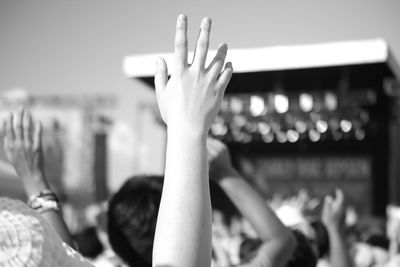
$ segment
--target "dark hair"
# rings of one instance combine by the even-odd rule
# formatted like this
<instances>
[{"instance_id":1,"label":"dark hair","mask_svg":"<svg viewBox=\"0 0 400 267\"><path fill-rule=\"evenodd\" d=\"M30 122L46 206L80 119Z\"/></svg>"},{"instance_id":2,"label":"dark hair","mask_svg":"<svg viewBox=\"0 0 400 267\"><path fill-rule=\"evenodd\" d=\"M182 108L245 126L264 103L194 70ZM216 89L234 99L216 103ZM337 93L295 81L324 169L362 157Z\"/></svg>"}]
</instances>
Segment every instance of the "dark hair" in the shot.
<instances>
[{"instance_id":1,"label":"dark hair","mask_svg":"<svg viewBox=\"0 0 400 267\"><path fill-rule=\"evenodd\" d=\"M307 240L306 236L299 231L297 230L291 230L294 235L296 239L297 243L295 250L291 258L287 264L286 267L315 267L317 264L317 259L314 253L313 252L308 240Z\"/></svg>"},{"instance_id":2,"label":"dark hair","mask_svg":"<svg viewBox=\"0 0 400 267\"><path fill-rule=\"evenodd\" d=\"M107 230L110 243L115 253L128 264L135 267L140 266L146 267L152 265L152 251L157 217L160 203L164 177L162 176L135 176L128 179L119 190L110 200L107 215ZM213 209L217 209L223 212L228 219L238 212L234 205L216 182L210 180L210 192L212 205Z\"/></svg>"},{"instance_id":3,"label":"dark hair","mask_svg":"<svg viewBox=\"0 0 400 267\"><path fill-rule=\"evenodd\" d=\"M230 224L233 217L241 216L238 210L222 188L220 186L218 183L210 179L209 182L210 190L210 194L212 209L220 211L224 216L224 222L229 225Z\"/></svg>"},{"instance_id":4,"label":"dark hair","mask_svg":"<svg viewBox=\"0 0 400 267\"><path fill-rule=\"evenodd\" d=\"M84 256L89 258L94 259L103 252L104 248L98 237L97 232L95 227L89 227L87 228L86 228L80 232L74 235L74 240L77 244L80 253Z\"/></svg>"},{"instance_id":5,"label":"dark hair","mask_svg":"<svg viewBox=\"0 0 400 267\"><path fill-rule=\"evenodd\" d=\"M321 258L328 255L330 250L329 243L329 236L327 230L325 226L320 220L317 220L310 223L311 227L314 229L315 235L316 240L315 240L318 251L318 257Z\"/></svg>"},{"instance_id":6,"label":"dark hair","mask_svg":"<svg viewBox=\"0 0 400 267\"><path fill-rule=\"evenodd\" d=\"M245 264L250 262L254 259L257 254L259 249L263 242L259 239L249 238L245 238L240 245L239 256L240 256L241 264Z\"/></svg>"},{"instance_id":7,"label":"dark hair","mask_svg":"<svg viewBox=\"0 0 400 267\"><path fill-rule=\"evenodd\" d=\"M371 234L365 241L366 243L372 246L381 248L388 251L390 242L389 240L385 235L375 234Z\"/></svg>"},{"instance_id":8,"label":"dark hair","mask_svg":"<svg viewBox=\"0 0 400 267\"><path fill-rule=\"evenodd\" d=\"M120 189L111 199L109 203L107 226L109 239L111 245L116 254L122 258L125 262L131 266L137 266L150 267L152 263L152 252L156 223L161 197L163 181L163 176L134 176L127 180Z\"/></svg>"}]
</instances>

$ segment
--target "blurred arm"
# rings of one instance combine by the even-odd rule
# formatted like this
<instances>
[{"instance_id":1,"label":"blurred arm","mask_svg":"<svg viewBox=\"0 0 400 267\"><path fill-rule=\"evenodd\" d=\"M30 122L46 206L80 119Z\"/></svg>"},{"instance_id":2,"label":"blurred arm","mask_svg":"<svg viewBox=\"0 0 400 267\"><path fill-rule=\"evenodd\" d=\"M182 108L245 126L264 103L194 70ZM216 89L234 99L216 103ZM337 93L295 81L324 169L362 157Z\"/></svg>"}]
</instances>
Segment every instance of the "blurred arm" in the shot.
<instances>
[{"instance_id":1,"label":"blurred arm","mask_svg":"<svg viewBox=\"0 0 400 267\"><path fill-rule=\"evenodd\" d=\"M336 196L334 200L330 195L325 198L322 214L322 220L326 227L328 233L329 239L330 250L329 255L329 260L332 267L350 267L354 266L349 253L349 249L346 243L343 232L344 219L345 215L344 200L344 196L341 190L336 190Z\"/></svg>"},{"instance_id":2,"label":"blurred arm","mask_svg":"<svg viewBox=\"0 0 400 267\"><path fill-rule=\"evenodd\" d=\"M253 226L263 243L263 250L267 255L270 267L271 266L284 266L290 258L294 250L296 243L294 237L289 229L283 225L261 196L246 182L232 166L228 149L222 142L214 139L208 139L208 150L211 163L210 168L212 178L216 180L241 213Z\"/></svg>"}]
</instances>

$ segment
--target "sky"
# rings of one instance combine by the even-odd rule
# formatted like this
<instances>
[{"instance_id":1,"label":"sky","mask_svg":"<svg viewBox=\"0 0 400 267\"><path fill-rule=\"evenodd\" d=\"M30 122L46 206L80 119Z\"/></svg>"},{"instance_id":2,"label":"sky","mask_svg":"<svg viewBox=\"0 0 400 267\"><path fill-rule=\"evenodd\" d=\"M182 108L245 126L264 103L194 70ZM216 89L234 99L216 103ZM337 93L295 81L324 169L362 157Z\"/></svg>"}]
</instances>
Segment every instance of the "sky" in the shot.
<instances>
[{"instance_id":1,"label":"sky","mask_svg":"<svg viewBox=\"0 0 400 267\"><path fill-rule=\"evenodd\" d=\"M111 176L122 177L135 172L152 171L162 171L161 141L153 142L164 138L155 122L147 125L147 116L141 116L143 107L154 102L154 92L145 87L142 83L127 78L122 71L123 58L127 55L168 52L173 52L174 27L177 16L182 13L188 15L189 23L189 45L192 49L198 33L199 22L206 15L214 20L210 48L215 48L222 42L226 42L230 48L246 48L301 44L374 38L379 37L387 40L395 57L400 61L400 17L397 13L400 9L400 0L379 0L291 1L287 0L281 1L264 0L254 1L183 1L171 0L167 1L105 0L37 0L33 1L13 0L0 0L0 91L4 92L16 88L22 88L33 94L65 94L70 95L111 93L116 96L118 103L114 115L124 131L131 131L134 140L130 142L135 150L156 160L137 163L137 156L132 156L124 161L123 156L112 159Z\"/></svg>"}]
</instances>

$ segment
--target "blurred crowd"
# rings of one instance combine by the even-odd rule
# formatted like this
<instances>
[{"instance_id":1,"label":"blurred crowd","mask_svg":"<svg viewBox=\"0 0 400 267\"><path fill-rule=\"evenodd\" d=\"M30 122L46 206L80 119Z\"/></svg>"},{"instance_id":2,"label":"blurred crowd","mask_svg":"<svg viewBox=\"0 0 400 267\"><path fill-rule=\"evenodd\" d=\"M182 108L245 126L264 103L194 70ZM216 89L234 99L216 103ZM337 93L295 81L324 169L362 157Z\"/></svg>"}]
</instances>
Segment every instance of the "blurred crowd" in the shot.
<instances>
[{"instance_id":1,"label":"blurred crowd","mask_svg":"<svg viewBox=\"0 0 400 267\"><path fill-rule=\"evenodd\" d=\"M387 220L358 215L354 208L347 205L345 200L338 204L340 214L333 214L324 200L311 197L306 190L300 190L297 195L284 198L278 195L266 201L266 205L270 206L282 222L296 233L297 237L303 240L303 249L310 252L303 254L309 257L308 261L295 266L317 266L321 267L336 266L343 266L332 264L331 260L332 250L330 246L330 236L335 235L341 235L345 242L345 248L350 260L347 266L362 267L391 267L400 266L400 254L398 247L400 240L400 208L389 205L387 209ZM238 212L228 212L221 210L217 204L212 213L212 231L213 267L234 266L249 262L256 254L258 248L262 245L262 241L250 222ZM90 206L86 213L87 220L90 221L90 225L75 235L74 239L83 255L89 259L97 267L119 266L125 266L123 260L113 251L107 236L107 213L108 207L107 203ZM161 190L162 184L162 177L132 177L132 186L136 180L146 179L159 181ZM335 193L339 201L344 197L341 190L337 189ZM314 211L321 207L321 213L318 217ZM338 231L329 231L328 227L337 227ZM327 197L325 201L331 202L333 197ZM211 187L220 187L216 184L212 183Z\"/></svg>"}]
</instances>

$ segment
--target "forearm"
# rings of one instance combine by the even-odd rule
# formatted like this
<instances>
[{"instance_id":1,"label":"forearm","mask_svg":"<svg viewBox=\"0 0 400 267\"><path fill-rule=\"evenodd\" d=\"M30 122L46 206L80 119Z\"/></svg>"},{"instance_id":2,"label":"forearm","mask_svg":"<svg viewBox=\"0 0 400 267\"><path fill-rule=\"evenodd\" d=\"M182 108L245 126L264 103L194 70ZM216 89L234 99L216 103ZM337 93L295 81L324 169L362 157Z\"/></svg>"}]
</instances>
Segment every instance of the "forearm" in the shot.
<instances>
[{"instance_id":1,"label":"forearm","mask_svg":"<svg viewBox=\"0 0 400 267\"><path fill-rule=\"evenodd\" d=\"M153 253L153 266L171 266L175 267L182 266L186 267L195 266L210 266L211 254L211 209L209 188L208 181L208 164L206 154L206 138L205 134L197 134L189 133L185 134L169 130L168 134L165 177L164 185L157 222Z\"/></svg>"},{"instance_id":2,"label":"forearm","mask_svg":"<svg viewBox=\"0 0 400 267\"><path fill-rule=\"evenodd\" d=\"M236 171L230 170L220 182L220 185L241 213L252 225L262 241L269 247L269 259L274 266L283 266L290 257L293 252L296 243L294 237L289 229L282 224L275 214L269 207L261 196L243 179L239 175Z\"/></svg>"},{"instance_id":3,"label":"forearm","mask_svg":"<svg viewBox=\"0 0 400 267\"><path fill-rule=\"evenodd\" d=\"M63 218L61 211L49 210L41 213L42 217L45 218L48 223L52 226L55 231L64 242L73 248L75 248L72 238ZM29 175L29 177L22 177L21 176L25 192L28 198L32 195L45 190L49 190L50 188L48 184L43 171L38 170Z\"/></svg>"},{"instance_id":4,"label":"forearm","mask_svg":"<svg viewBox=\"0 0 400 267\"><path fill-rule=\"evenodd\" d=\"M224 177L219 184L241 213L253 226L261 239L265 241L291 235L289 229L282 224L275 214L269 207L261 196L234 170L230 170L229 172L225 173Z\"/></svg>"},{"instance_id":5,"label":"forearm","mask_svg":"<svg viewBox=\"0 0 400 267\"><path fill-rule=\"evenodd\" d=\"M344 236L340 230L333 226L327 226L328 236L329 234L330 253L329 257L330 261L332 267L352 267L353 265L352 260L351 260L348 247L344 238Z\"/></svg>"},{"instance_id":6,"label":"forearm","mask_svg":"<svg viewBox=\"0 0 400 267\"><path fill-rule=\"evenodd\" d=\"M389 254L390 258L395 258L399 253L399 245L397 240L395 239L390 239L389 248Z\"/></svg>"}]
</instances>

